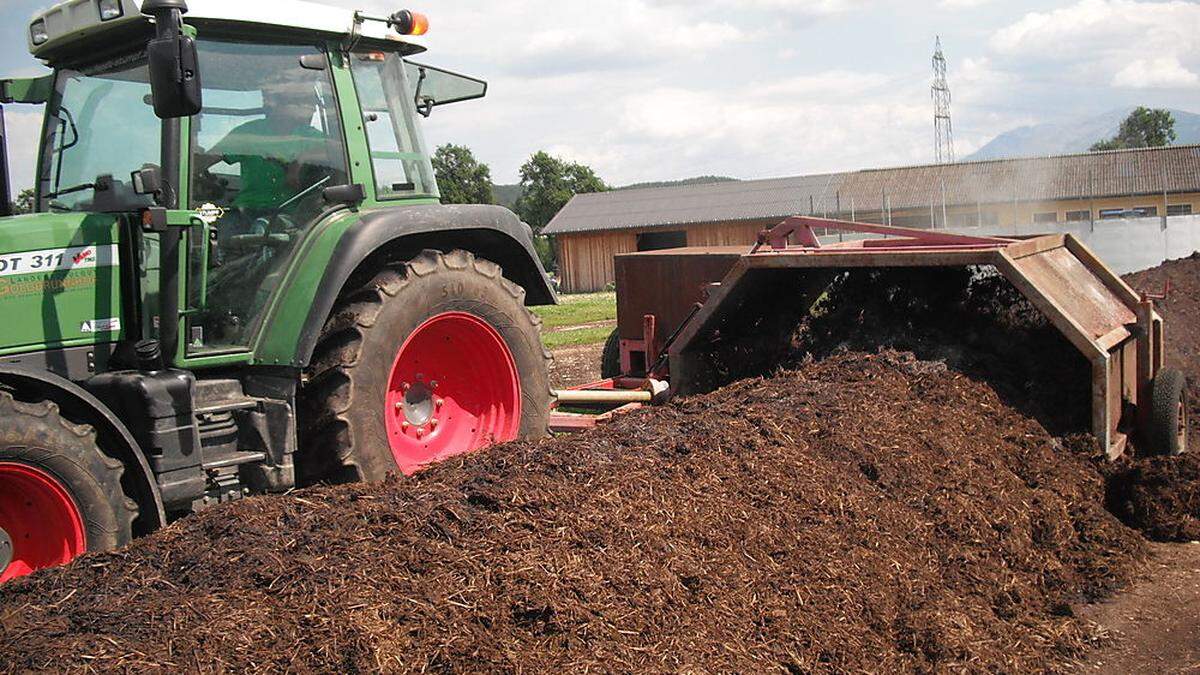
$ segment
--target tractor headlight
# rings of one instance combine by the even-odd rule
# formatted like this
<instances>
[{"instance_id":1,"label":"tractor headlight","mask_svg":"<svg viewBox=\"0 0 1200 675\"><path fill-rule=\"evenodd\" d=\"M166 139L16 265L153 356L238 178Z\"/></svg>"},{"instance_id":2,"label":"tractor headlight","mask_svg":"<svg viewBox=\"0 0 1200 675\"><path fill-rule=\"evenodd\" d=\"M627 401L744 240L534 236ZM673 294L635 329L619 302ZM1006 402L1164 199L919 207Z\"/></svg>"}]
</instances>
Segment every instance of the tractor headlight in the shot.
<instances>
[{"instance_id":1,"label":"tractor headlight","mask_svg":"<svg viewBox=\"0 0 1200 675\"><path fill-rule=\"evenodd\" d=\"M49 36L44 19L39 19L31 24L30 31L31 40L34 45L40 45L45 43L49 40Z\"/></svg>"},{"instance_id":2,"label":"tractor headlight","mask_svg":"<svg viewBox=\"0 0 1200 675\"><path fill-rule=\"evenodd\" d=\"M107 21L121 17L123 14L122 0L98 0L98 8L101 21Z\"/></svg>"}]
</instances>

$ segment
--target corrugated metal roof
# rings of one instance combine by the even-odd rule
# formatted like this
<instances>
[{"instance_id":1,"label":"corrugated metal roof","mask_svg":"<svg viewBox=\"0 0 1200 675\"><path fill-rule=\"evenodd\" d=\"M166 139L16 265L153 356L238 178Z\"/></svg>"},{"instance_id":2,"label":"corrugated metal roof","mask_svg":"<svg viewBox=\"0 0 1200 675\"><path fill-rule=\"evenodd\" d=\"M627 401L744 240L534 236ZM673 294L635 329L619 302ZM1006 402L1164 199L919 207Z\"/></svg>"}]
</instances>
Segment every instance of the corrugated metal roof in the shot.
<instances>
[{"instance_id":1,"label":"corrugated metal roof","mask_svg":"<svg viewBox=\"0 0 1200 675\"><path fill-rule=\"evenodd\" d=\"M1193 145L1060 156L890 168L783 178L617 191L576 195L544 229L549 234L710 222L746 221L817 212L881 211L887 201L893 211L941 205L943 191L948 205L1063 200L1142 194L1200 192L1200 146Z\"/></svg>"}]
</instances>

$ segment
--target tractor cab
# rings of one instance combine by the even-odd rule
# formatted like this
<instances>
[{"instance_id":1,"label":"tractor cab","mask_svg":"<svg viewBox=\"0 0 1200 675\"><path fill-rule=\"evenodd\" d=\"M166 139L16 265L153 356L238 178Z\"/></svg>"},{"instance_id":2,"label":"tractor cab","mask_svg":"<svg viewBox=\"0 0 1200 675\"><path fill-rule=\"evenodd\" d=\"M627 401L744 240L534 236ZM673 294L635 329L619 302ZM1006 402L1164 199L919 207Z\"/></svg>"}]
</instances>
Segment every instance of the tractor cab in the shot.
<instances>
[{"instance_id":1,"label":"tractor cab","mask_svg":"<svg viewBox=\"0 0 1200 675\"><path fill-rule=\"evenodd\" d=\"M69 0L35 16L29 27L29 51L54 70L42 78L5 81L4 102L46 104L35 190L35 218L22 220L20 234L66 222L95 231L80 241L61 241L43 250L72 250L93 242L102 247L109 292L76 298L87 314L62 318L59 335L49 337L60 344L163 336L168 359L183 364L213 357L252 360L275 294L307 233L340 210L437 201L438 190L418 121L439 105L484 96L486 83L407 60L425 49L413 41L429 27L423 16L405 11L381 18L304 2L229 3L219 0ZM120 246L130 262L127 282L141 290L135 295L119 292ZM27 348L33 336L7 335L0 328L0 350ZM162 283L186 289L180 306L158 291ZM64 280L79 272L65 267ZM179 325L159 318L179 316Z\"/></svg>"}]
</instances>

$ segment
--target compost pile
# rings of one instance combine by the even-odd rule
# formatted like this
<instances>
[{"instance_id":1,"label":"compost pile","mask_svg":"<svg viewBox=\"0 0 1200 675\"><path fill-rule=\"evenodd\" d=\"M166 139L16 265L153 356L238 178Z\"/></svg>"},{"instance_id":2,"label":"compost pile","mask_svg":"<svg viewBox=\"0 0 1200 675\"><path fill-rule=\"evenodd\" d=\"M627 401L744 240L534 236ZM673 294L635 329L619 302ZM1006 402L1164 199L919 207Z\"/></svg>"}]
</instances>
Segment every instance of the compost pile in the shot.
<instances>
[{"instance_id":1,"label":"compost pile","mask_svg":"<svg viewBox=\"0 0 1200 675\"><path fill-rule=\"evenodd\" d=\"M761 320L724 326L700 362L713 364L712 385L724 385L744 377L769 374L781 363L795 363L849 351L872 353L887 349L911 352L922 360L942 362L954 370L989 383L1008 405L1037 420L1057 437L1089 431L1091 416L1091 365L1014 286L991 267L891 268L854 270L829 277L816 293L802 283L794 291L751 300L763 304Z\"/></svg>"},{"instance_id":2,"label":"compost pile","mask_svg":"<svg viewBox=\"0 0 1200 675\"><path fill-rule=\"evenodd\" d=\"M1156 268L1129 275L1124 279L1138 291L1162 292L1169 280L1171 289L1166 299L1157 303L1166 325L1166 360L1169 366L1182 369L1188 378L1190 409L1190 453L1179 458L1150 457L1117 468L1110 482L1110 507L1127 523L1142 530L1151 538L1162 541L1200 541L1200 338L1200 252L1187 258L1168 262Z\"/></svg>"},{"instance_id":3,"label":"compost pile","mask_svg":"<svg viewBox=\"0 0 1200 675\"><path fill-rule=\"evenodd\" d=\"M0 672L45 668L353 671L661 671L756 672L976 670L1021 671L1061 668L1082 651L1090 635L1071 614L1070 603L1112 592L1133 578L1146 554L1142 538L1104 510L1105 485L1086 445L1064 447L1033 421L1005 405L991 387L904 353L850 353L632 415L584 435L503 446L408 480L307 490L283 497L250 499L187 519L120 552L93 556L0 588Z\"/></svg>"}]
</instances>

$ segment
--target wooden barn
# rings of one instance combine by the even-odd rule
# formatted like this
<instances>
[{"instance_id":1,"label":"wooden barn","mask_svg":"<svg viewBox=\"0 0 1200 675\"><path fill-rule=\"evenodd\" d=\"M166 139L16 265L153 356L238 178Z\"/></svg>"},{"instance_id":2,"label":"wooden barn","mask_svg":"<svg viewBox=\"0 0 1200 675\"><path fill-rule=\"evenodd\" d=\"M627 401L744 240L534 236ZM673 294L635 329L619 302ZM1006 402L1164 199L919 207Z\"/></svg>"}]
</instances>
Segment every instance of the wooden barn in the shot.
<instances>
[{"instance_id":1,"label":"wooden barn","mask_svg":"<svg viewBox=\"0 0 1200 675\"><path fill-rule=\"evenodd\" d=\"M617 254L677 247L752 244L758 232L793 214L812 214L900 226L945 228L1069 222L1189 214L1200 207L1200 146L1179 146L1060 156L879 169L795 177L615 191L575 196L546 227L543 233L555 236L563 292L600 291L614 282L613 259Z\"/></svg>"}]
</instances>

